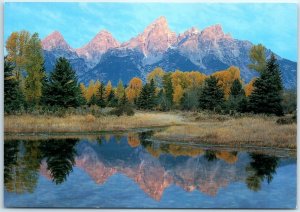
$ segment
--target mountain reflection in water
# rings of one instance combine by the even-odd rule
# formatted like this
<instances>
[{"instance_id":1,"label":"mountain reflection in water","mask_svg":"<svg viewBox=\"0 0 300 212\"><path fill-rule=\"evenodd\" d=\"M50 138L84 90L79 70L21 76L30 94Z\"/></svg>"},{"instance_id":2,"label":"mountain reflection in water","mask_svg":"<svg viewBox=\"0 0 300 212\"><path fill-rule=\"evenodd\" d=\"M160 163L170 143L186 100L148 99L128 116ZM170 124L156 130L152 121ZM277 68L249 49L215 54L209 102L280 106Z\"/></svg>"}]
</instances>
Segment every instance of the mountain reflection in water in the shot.
<instances>
[{"instance_id":1,"label":"mountain reflection in water","mask_svg":"<svg viewBox=\"0 0 300 212\"><path fill-rule=\"evenodd\" d=\"M129 133L125 135L108 135L100 136L96 139L60 139L38 140L11 140L5 141L4 154L4 182L6 194L13 193L21 195L27 193L34 193L39 181L39 176L43 176L52 181L54 185L64 184L75 167L79 168L89 175L96 184L103 185L115 174L122 174L133 180L146 194L156 201L160 201L166 189L173 185L180 187L186 192L192 192L197 190L212 197L218 195L219 190L235 183L243 183L253 192L259 192L264 181L271 184L281 160L277 157L259 153L251 153L231 151L224 151L172 144L151 142L145 138L151 137L151 132ZM287 159L281 164L295 163L295 160Z\"/></svg>"}]
</instances>

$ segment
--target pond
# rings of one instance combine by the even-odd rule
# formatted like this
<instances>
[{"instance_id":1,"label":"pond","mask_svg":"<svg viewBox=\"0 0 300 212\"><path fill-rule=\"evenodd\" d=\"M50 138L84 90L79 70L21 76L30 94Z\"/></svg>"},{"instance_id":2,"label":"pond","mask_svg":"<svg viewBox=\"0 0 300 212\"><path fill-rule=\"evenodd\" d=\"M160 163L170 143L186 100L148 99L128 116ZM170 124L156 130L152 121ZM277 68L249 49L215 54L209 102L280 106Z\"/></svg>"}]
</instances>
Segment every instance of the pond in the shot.
<instances>
[{"instance_id":1,"label":"pond","mask_svg":"<svg viewBox=\"0 0 300 212\"><path fill-rule=\"evenodd\" d=\"M93 208L296 208L296 159L293 157L257 152L222 150L160 142L152 142L147 139L151 135L151 131L137 133L136 132L95 135L77 138L70 138L70 136L52 138L42 137L32 137L20 140L5 139L4 147L4 207L44 207Z\"/></svg>"}]
</instances>

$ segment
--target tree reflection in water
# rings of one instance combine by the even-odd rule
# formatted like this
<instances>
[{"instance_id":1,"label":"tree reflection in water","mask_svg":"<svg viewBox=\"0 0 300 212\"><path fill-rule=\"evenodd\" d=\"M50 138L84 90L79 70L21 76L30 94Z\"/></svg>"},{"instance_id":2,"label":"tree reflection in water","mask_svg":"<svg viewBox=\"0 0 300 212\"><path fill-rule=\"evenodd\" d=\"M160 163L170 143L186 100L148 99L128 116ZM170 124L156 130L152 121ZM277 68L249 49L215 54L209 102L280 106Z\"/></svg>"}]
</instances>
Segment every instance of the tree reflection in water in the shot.
<instances>
[{"instance_id":1,"label":"tree reflection in water","mask_svg":"<svg viewBox=\"0 0 300 212\"><path fill-rule=\"evenodd\" d=\"M207 160L208 161L213 161L217 159L216 154L217 152L213 150L206 150L204 156Z\"/></svg>"},{"instance_id":2,"label":"tree reflection in water","mask_svg":"<svg viewBox=\"0 0 300 212\"><path fill-rule=\"evenodd\" d=\"M42 151L43 158L46 158L47 165L47 169L50 171L52 179L56 184L60 184L65 181L69 173L73 171L73 167L75 163L75 159L76 151L74 147L79 140L77 139L65 139L59 140L51 139L46 141L42 142L41 149L41 153Z\"/></svg>"},{"instance_id":3,"label":"tree reflection in water","mask_svg":"<svg viewBox=\"0 0 300 212\"><path fill-rule=\"evenodd\" d=\"M267 180L268 184L272 181L274 174L276 174L276 169L278 165L279 160L280 159L274 156L268 156L263 154L259 154L251 153L250 156L252 160L248 166L247 165L246 170L249 174L249 175L246 180L247 187L252 190L255 191L259 191L261 188L261 184L265 178Z\"/></svg>"},{"instance_id":4,"label":"tree reflection in water","mask_svg":"<svg viewBox=\"0 0 300 212\"><path fill-rule=\"evenodd\" d=\"M35 189L39 175L38 172L40 166L41 156L39 148L40 141L27 141L13 140L4 142L4 183L7 191L11 192L22 193L27 192L32 193Z\"/></svg>"},{"instance_id":5,"label":"tree reflection in water","mask_svg":"<svg viewBox=\"0 0 300 212\"><path fill-rule=\"evenodd\" d=\"M233 180L239 179L247 184L248 188L254 191L260 190L263 181L271 182L276 171L279 161L277 157L260 154L248 154L252 160L248 161L248 156L238 162L239 158L237 152L206 150L197 147L166 143L152 142L147 139L154 133L150 131L138 134L134 133L128 134L128 146L118 146L113 147L114 142L106 143L104 137L99 136L95 143L100 149L95 151L95 155L100 154L96 151L101 151L101 157L92 157L92 159L100 160L87 165L91 166L91 170L95 171L92 164L100 164L104 172L111 170L115 170L126 173L136 179L141 179L144 177L149 180L153 174L147 175L149 169L153 170L158 169L155 173L160 173L163 179L167 176L165 183L175 179L182 179L179 184L187 189L192 189L200 188L204 191L210 191L218 188ZM15 140L5 141L4 156L4 183L7 191L16 193L33 192L36 187L41 168L47 171L55 184L60 184L67 180L68 175L72 172L75 164L76 150L78 139L49 139L51 140L33 141L27 141ZM136 164L142 163L150 165L143 172L138 168L139 172L134 168ZM87 150L94 146L84 142L82 144L87 145ZM79 157L88 157L79 152ZM229 172L224 173L224 165ZM192 171L189 167L195 165ZM167 167L166 174L162 172ZM150 153L154 157L148 157ZM89 150L87 154L92 154ZM222 161L226 161L225 165ZM158 174L156 178L161 176Z\"/></svg>"}]
</instances>

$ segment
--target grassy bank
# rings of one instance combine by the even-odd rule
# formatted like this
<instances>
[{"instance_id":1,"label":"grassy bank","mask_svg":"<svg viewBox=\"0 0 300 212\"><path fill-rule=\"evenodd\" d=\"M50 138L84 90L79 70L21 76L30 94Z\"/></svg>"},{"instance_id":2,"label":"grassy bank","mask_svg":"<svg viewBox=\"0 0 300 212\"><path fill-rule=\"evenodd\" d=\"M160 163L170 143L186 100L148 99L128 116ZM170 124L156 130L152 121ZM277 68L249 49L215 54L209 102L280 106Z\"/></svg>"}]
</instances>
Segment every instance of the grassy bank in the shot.
<instances>
[{"instance_id":1,"label":"grassy bank","mask_svg":"<svg viewBox=\"0 0 300 212\"><path fill-rule=\"evenodd\" d=\"M4 122L5 124L4 129L5 133L68 133L72 132L77 133L88 132L111 131L121 131L136 128L155 127L175 125L182 124L181 117L175 114L169 113L153 113L149 112L145 113L138 112L133 116L104 116L96 117L90 114L88 115L70 115L63 117L48 116L38 115L23 115L17 116L13 115L9 116L5 116Z\"/></svg>"},{"instance_id":2,"label":"grassy bank","mask_svg":"<svg viewBox=\"0 0 300 212\"><path fill-rule=\"evenodd\" d=\"M134 116L121 116L121 117L105 115L97 117L90 115L69 115L62 117L35 115L5 116L5 133L34 133L88 133L106 131L124 131L139 128L158 127L169 126L164 130L156 132L153 136L154 140L185 143L186 142L198 144L213 145L223 145L234 148L247 146L287 148L290 149L296 149L296 123L283 124L283 125L276 123L279 117L257 116L251 115L239 117L203 113L163 112L136 112Z\"/></svg>"},{"instance_id":3,"label":"grassy bank","mask_svg":"<svg viewBox=\"0 0 300 212\"><path fill-rule=\"evenodd\" d=\"M250 146L265 147L272 147L296 149L296 134L297 130L296 123L281 125L276 123L278 117L257 116L233 117L213 115L214 116L202 115L190 115L186 115L186 122L184 126L172 126L163 131L154 134L154 139L178 142L189 142L216 145L224 145L234 147Z\"/></svg>"}]
</instances>

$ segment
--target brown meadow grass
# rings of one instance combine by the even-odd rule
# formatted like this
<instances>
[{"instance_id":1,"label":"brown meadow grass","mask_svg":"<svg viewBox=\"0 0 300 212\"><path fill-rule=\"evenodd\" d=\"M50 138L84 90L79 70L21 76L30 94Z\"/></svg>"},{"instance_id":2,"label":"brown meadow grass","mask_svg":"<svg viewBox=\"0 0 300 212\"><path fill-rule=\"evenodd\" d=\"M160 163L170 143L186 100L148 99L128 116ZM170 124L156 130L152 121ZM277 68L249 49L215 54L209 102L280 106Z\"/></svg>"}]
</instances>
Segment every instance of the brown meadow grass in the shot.
<instances>
[{"instance_id":1,"label":"brown meadow grass","mask_svg":"<svg viewBox=\"0 0 300 212\"><path fill-rule=\"evenodd\" d=\"M112 131L122 131L136 128L157 127L167 126L181 124L182 122L180 117L174 114L170 113L156 113L150 112L144 113L138 112L133 116L104 116L96 117L90 114L86 115L70 115L63 117L47 116L37 115L39 116L29 115L14 116L16 115L5 116L4 123L4 129L5 133L67 133L74 132L78 133L89 132Z\"/></svg>"},{"instance_id":2,"label":"brown meadow grass","mask_svg":"<svg viewBox=\"0 0 300 212\"><path fill-rule=\"evenodd\" d=\"M137 111L134 116L114 116L104 115L97 117L90 114L86 115L69 115L62 117L35 115L25 115L17 116L15 115L5 116L4 123L4 128L6 135L19 134L33 134L75 133L73 134L113 131L123 131L140 128L163 127L167 126L166 130L158 131L153 135L153 139L158 140L184 143L186 142L198 144L213 145L225 145L231 147L255 146L256 147L270 147L296 149L296 123L281 125L276 123L277 117L269 116L248 115L240 117L202 113L174 112L145 112ZM68 134L70 136L77 136Z\"/></svg>"},{"instance_id":3,"label":"brown meadow grass","mask_svg":"<svg viewBox=\"0 0 300 212\"><path fill-rule=\"evenodd\" d=\"M296 149L296 125L295 123L284 125L280 125L276 123L277 118L273 117L257 116L249 117L229 118L225 116L217 119L201 119L197 121L189 122L183 126L169 126L166 130L155 133L153 138L160 140L183 142L188 142L219 145L226 145L236 147L247 146L272 147Z\"/></svg>"}]
</instances>

